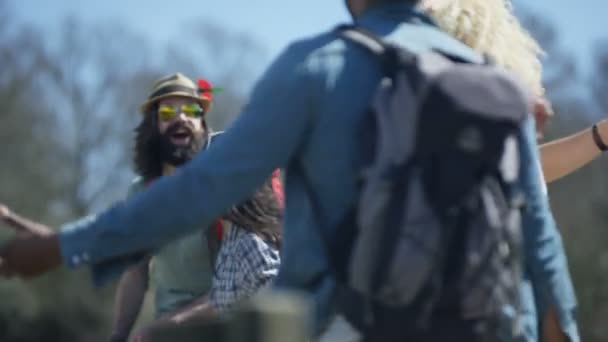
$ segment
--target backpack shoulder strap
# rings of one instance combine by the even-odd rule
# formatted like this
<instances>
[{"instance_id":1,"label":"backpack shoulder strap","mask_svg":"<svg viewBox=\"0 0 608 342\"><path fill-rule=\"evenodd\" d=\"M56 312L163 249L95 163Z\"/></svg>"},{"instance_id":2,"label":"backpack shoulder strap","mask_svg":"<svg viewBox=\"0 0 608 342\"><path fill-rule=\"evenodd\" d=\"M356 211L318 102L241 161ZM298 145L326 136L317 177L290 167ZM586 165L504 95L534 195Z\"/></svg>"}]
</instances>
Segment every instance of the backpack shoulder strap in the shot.
<instances>
[{"instance_id":1,"label":"backpack shoulder strap","mask_svg":"<svg viewBox=\"0 0 608 342\"><path fill-rule=\"evenodd\" d=\"M405 49L384 41L378 36L372 32L360 26L346 24L348 25L341 25L336 28L336 31L340 37L357 45L363 48L379 59L382 64L383 70L386 74L391 75L396 68L399 61L405 59L414 61L417 55Z\"/></svg>"},{"instance_id":2,"label":"backpack shoulder strap","mask_svg":"<svg viewBox=\"0 0 608 342\"><path fill-rule=\"evenodd\" d=\"M356 44L364 48L372 54L384 59L388 60L387 56L392 55L394 56L399 55L401 59L412 60L416 59L418 54L412 52L407 49L384 41L378 36L372 32L360 26L349 24L339 26L335 29L338 33L340 37ZM457 62L487 65L495 65L495 61L492 57L486 54L481 55L478 60L468 60L440 48L434 48L430 50L442 56L446 57L450 60Z\"/></svg>"},{"instance_id":3,"label":"backpack shoulder strap","mask_svg":"<svg viewBox=\"0 0 608 342\"><path fill-rule=\"evenodd\" d=\"M373 54L378 56L382 56L386 52L387 48L387 44L380 39L379 37L368 30L360 26L352 25L341 25L336 28L336 30L341 38L345 39L354 43L364 48Z\"/></svg>"}]
</instances>

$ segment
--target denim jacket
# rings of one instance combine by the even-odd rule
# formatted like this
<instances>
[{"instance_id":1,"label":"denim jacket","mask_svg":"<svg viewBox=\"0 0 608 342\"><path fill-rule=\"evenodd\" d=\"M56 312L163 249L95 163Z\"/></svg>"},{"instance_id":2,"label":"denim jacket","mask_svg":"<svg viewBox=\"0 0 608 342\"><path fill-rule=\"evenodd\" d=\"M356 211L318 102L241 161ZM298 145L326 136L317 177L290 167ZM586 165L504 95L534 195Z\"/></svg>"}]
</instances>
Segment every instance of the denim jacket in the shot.
<instances>
[{"instance_id":1,"label":"denim jacket","mask_svg":"<svg viewBox=\"0 0 608 342\"><path fill-rule=\"evenodd\" d=\"M172 175L164 177L143 192L98 215L70 224L61 232L60 239L64 262L71 267L89 263L92 267L95 281L100 284L115 277L141 253L155 249L189 232L186 227L198 227L209 223L233 204L246 198L278 167L284 168L286 175L286 208L281 268L276 283L277 287L307 291L314 300L316 317L319 326L331 315L334 286L317 227L333 227L357 197L355 170L359 153L353 146L357 138L357 124L363 116L381 76L379 65L362 49L340 39L333 30L314 37L293 43L276 59L256 85L247 106L229 130L214 144ZM574 303L573 291L567 286L556 286L562 282L569 282L561 242L540 185L537 163L537 148L530 120L522 130L520 138L523 160L521 185L527 196L529 205L525 215L526 262L529 276L551 303ZM358 24L394 43L418 53L437 48L466 60L480 61L480 57L469 48L440 30L424 15L407 4L389 4L371 9L358 19ZM323 213L314 213L307 184L311 186L320 202L315 206ZM564 322L573 321L565 308L561 315ZM323 217L326 222L317 222L317 217Z\"/></svg>"}]
</instances>

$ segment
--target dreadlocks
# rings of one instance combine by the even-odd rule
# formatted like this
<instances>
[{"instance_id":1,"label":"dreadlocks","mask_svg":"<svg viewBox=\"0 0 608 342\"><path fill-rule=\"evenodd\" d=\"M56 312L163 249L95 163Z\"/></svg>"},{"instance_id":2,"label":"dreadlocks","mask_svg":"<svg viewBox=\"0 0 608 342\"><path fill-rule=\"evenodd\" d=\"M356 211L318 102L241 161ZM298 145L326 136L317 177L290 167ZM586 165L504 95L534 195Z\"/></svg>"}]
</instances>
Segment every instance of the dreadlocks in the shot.
<instances>
[{"instance_id":1,"label":"dreadlocks","mask_svg":"<svg viewBox=\"0 0 608 342\"><path fill-rule=\"evenodd\" d=\"M272 184L273 178L270 178L255 192L251 198L233 207L223 218L230 221L238 227L257 234L265 240L280 248L282 240L282 206L275 190Z\"/></svg>"}]
</instances>

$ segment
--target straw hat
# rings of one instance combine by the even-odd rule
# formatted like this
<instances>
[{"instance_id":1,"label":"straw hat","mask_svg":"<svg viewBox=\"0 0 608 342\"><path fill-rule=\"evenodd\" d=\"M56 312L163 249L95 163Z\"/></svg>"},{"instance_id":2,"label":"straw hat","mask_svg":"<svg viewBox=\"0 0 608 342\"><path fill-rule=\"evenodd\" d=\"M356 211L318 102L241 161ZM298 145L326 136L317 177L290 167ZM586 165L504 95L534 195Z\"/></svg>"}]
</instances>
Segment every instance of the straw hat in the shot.
<instances>
[{"instance_id":1,"label":"straw hat","mask_svg":"<svg viewBox=\"0 0 608 342\"><path fill-rule=\"evenodd\" d=\"M162 99L173 96L177 96L189 98L198 102L204 110L206 114L211 106L212 94L213 90L208 82L204 80L198 80L198 85L190 79L180 73L175 73L161 78L154 83L151 93L148 98L141 107L141 113L146 114L150 107Z\"/></svg>"}]
</instances>

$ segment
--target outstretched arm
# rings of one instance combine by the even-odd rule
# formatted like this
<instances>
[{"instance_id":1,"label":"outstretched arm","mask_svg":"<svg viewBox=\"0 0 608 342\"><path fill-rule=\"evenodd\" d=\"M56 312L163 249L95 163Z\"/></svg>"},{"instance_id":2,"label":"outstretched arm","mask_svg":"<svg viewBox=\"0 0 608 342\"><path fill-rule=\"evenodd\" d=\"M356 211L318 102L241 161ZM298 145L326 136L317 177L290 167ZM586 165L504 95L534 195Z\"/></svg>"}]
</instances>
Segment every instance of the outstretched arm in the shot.
<instances>
[{"instance_id":1,"label":"outstretched arm","mask_svg":"<svg viewBox=\"0 0 608 342\"><path fill-rule=\"evenodd\" d=\"M148 288L148 277L149 273L148 268L149 257L146 260L128 269L122 276L119 283L116 294L114 312L114 318L110 342L118 342L127 341L130 333L137 319L143 303L145 294Z\"/></svg>"},{"instance_id":2,"label":"outstretched arm","mask_svg":"<svg viewBox=\"0 0 608 342\"><path fill-rule=\"evenodd\" d=\"M123 256L153 250L201 226L208 225L232 205L246 198L269 177L276 168L286 164L292 156L302 145L314 122L311 107L310 97L317 91L315 75L308 71L304 58L310 49L293 45L276 61L255 88L249 104L230 129L205 151L171 175L162 177L145 190L88 221L67 225L60 233L60 247L64 262L71 267L87 264L97 264Z\"/></svg>"},{"instance_id":3,"label":"outstretched arm","mask_svg":"<svg viewBox=\"0 0 608 342\"><path fill-rule=\"evenodd\" d=\"M0 276L10 277L16 275L26 278L38 274L38 269L52 269L58 267L61 263L61 257L59 249L59 240L53 230L43 225L21 217L14 213L6 206L0 203L0 224L5 223L17 232L17 237L3 247L0 253Z\"/></svg>"},{"instance_id":4,"label":"outstretched arm","mask_svg":"<svg viewBox=\"0 0 608 342\"><path fill-rule=\"evenodd\" d=\"M591 127L575 134L544 144L540 146L540 152L542 167L545 178L548 183L559 179L577 170L592 161L602 153L593 140ZM598 131L604 142L608 143L608 120L603 120L597 124Z\"/></svg>"},{"instance_id":5,"label":"outstretched arm","mask_svg":"<svg viewBox=\"0 0 608 342\"><path fill-rule=\"evenodd\" d=\"M192 231L197 227L208 225L232 205L246 198L277 168L287 164L297 150L303 146L314 125L314 99L318 94L323 78L322 74L317 73L318 65L309 65L307 58L312 48L305 42L291 45L272 65L255 87L249 104L227 132L204 153L200 153L186 165L178 169L174 175L162 177L145 190L126 201L117 204L99 215L93 215L62 227L61 232L39 241L28 239L14 239L0 249L0 275L12 274L26 278L38 276L60 266L62 262L69 267L93 265L95 284L101 284L117 276L138 259L132 256L140 256ZM34 257L42 257L49 262L31 262Z\"/></svg>"},{"instance_id":6,"label":"outstretched arm","mask_svg":"<svg viewBox=\"0 0 608 342\"><path fill-rule=\"evenodd\" d=\"M7 206L0 203L0 221L5 223L11 227L18 233L25 233L34 235L45 236L52 234L53 230L48 227L44 225L25 218L18 215L10 210Z\"/></svg>"}]
</instances>

